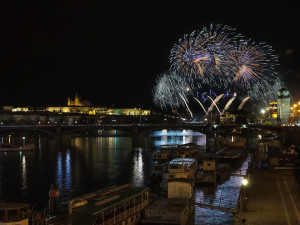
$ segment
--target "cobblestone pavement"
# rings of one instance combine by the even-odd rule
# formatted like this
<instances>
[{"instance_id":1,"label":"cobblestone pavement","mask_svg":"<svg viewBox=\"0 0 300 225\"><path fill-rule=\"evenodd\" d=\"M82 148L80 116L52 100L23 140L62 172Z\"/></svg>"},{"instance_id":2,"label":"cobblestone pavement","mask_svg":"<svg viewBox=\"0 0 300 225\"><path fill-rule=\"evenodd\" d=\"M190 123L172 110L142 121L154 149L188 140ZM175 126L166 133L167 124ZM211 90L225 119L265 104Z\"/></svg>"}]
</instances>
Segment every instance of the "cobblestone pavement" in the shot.
<instances>
[{"instance_id":1,"label":"cobblestone pavement","mask_svg":"<svg viewBox=\"0 0 300 225\"><path fill-rule=\"evenodd\" d=\"M270 170L272 169L259 169L257 170L252 170L249 174L249 182L246 188L245 193L247 200L247 204L241 204L239 212L235 215L233 224L244 224L267 225L300 225L300 170L284 169Z\"/></svg>"}]
</instances>

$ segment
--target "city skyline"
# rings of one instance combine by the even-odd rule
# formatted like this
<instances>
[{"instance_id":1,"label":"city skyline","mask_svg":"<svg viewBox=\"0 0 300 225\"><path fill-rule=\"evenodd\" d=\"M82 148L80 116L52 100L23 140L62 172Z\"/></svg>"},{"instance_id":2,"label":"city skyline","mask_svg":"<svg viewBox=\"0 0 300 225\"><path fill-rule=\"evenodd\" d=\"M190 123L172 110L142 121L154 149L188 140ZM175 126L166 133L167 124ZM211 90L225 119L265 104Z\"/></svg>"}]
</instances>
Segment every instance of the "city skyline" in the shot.
<instances>
[{"instance_id":1,"label":"city skyline","mask_svg":"<svg viewBox=\"0 0 300 225\"><path fill-rule=\"evenodd\" d=\"M2 1L3 30L1 38L1 63L2 85L0 95L0 105L65 105L67 97L73 97L76 93L84 99L90 100L93 105L100 105L122 107L137 107L148 108L153 106L152 91L158 75L163 73L170 68L170 52L174 44L186 34L212 24L225 24L235 28L247 38L257 42L261 41L271 45L279 57L279 64L278 71L285 79L288 88L295 100L300 99L300 93L298 89L300 72L298 63L299 57L299 29L296 23L296 5L273 3L269 5L263 5L256 2L246 3L219 3L215 1L211 3L191 4L186 3L183 5L164 2L157 5L132 1L131 3L112 1L81 3L73 1L69 3L61 3L57 1L46 3L37 2L23 3Z\"/></svg>"}]
</instances>

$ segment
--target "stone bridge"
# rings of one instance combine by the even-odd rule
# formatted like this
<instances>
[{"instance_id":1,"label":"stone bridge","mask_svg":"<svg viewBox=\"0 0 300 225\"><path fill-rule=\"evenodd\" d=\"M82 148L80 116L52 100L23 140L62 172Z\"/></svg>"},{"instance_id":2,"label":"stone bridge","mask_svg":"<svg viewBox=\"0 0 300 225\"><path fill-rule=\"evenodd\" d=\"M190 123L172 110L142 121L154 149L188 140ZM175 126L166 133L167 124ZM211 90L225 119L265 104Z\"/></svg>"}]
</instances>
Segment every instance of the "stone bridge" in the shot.
<instances>
[{"instance_id":1,"label":"stone bridge","mask_svg":"<svg viewBox=\"0 0 300 225\"><path fill-rule=\"evenodd\" d=\"M139 139L150 133L154 131L166 129L176 130L187 129L200 132L209 136L213 132L224 131L239 127L247 127L265 130L275 131L281 138L281 142L288 144L294 144L300 147L300 127L290 126L271 125L257 124L248 125L246 126L242 124L216 124L192 123L175 123L135 124L123 124L111 123L109 124L68 124L70 125L62 124L33 124L27 125L23 124L15 125L6 125L0 124L0 133L21 132L30 132L35 134L46 135L57 135L55 136L70 135L89 131L106 130L116 130L125 131L129 133L134 139Z\"/></svg>"}]
</instances>

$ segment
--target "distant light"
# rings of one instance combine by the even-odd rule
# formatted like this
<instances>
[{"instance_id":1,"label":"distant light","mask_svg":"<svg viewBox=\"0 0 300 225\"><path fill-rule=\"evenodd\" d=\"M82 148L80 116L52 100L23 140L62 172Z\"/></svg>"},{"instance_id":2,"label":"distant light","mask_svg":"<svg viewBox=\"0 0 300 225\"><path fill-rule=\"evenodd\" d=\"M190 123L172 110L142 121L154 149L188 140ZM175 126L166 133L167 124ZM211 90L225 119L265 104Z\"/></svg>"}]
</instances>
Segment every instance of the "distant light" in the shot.
<instances>
[{"instance_id":1,"label":"distant light","mask_svg":"<svg viewBox=\"0 0 300 225\"><path fill-rule=\"evenodd\" d=\"M244 178L242 182L242 183L245 187L248 183L248 180Z\"/></svg>"},{"instance_id":2,"label":"distant light","mask_svg":"<svg viewBox=\"0 0 300 225\"><path fill-rule=\"evenodd\" d=\"M262 139L262 137L259 133L258 138L258 139Z\"/></svg>"},{"instance_id":3,"label":"distant light","mask_svg":"<svg viewBox=\"0 0 300 225\"><path fill-rule=\"evenodd\" d=\"M263 114L266 112L263 108L261 111L262 115Z\"/></svg>"}]
</instances>

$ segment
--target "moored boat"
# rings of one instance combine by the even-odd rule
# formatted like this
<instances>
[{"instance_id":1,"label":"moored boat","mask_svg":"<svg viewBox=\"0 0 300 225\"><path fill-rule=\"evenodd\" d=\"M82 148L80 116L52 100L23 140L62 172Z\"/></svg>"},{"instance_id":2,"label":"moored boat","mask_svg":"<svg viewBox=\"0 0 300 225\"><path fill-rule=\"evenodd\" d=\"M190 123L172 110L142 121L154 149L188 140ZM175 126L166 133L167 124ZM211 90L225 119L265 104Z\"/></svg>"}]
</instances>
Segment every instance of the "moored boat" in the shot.
<instances>
[{"instance_id":1,"label":"moored boat","mask_svg":"<svg viewBox=\"0 0 300 225\"><path fill-rule=\"evenodd\" d=\"M148 188L144 187L134 187L130 184L127 184L119 186L102 189L92 193L87 194L78 198L71 199L68 204L68 214L57 214L47 221L47 224L52 225L60 224L61 225L80 225L84 224L99 225L104 225L123 224L134 225L139 223L141 219L141 215L143 211L148 204Z\"/></svg>"},{"instance_id":2,"label":"moored boat","mask_svg":"<svg viewBox=\"0 0 300 225\"><path fill-rule=\"evenodd\" d=\"M29 223L29 217L30 213L29 204L20 203L8 202L0 202L0 224L3 225L11 225L15 224L22 225L28 225Z\"/></svg>"},{"instance_id":3,"label":"moored boat","mask_svg":"<svg viewBox=\"0 0 300 225\"><path fill-rule=\"evenodd\" d=\"M236 141L228 143L228 145L224 147L215 153L215 159L217 159L219 163L220 162L225 163L229 163L232 165L237 165L244 157L247 153L248 152L246 146L246 139L244 138L240 138L236 140Z\"/></svg>"},{"instance_id":4,"label":"moored boat","mask_svg":"<svg viewBox=\"0 0 300 225\"><path fill-rule=\"evenodd\" d=\"M218 163L214 160L203 160L203 162L201 166L200 166L196 176L195 183L196 185L203 184L216 184L217 182L221 182L230 177L231 171L232 173L232 168L230 164L228 163Z\"/></svg>"},{"instance_id":5,"label":"moored boat","mask_svg":"<svg viewBox=\"0 0 300 225\"><path fill-rule=\"evenodd\" d=\"M0 144L0 152L5 152L22 151L30 151L35 149L35 144L18 145L12 144Z\"/></svg>"},{"instance_id":6,"label":"moored boat","mask_svg":"<svg viewBox=\"0 0 300 225\"><path fill-rule=\"evenodd\" d=\"M160 146L160 150L153 155L153 159L155 162L162 163L168 162L176 158L192 158L196 155L202 150L204 150L204 146L199 145L192 143L188 143L180 145L176 144L162 145Z\"/></svg>"}]
</instances>

